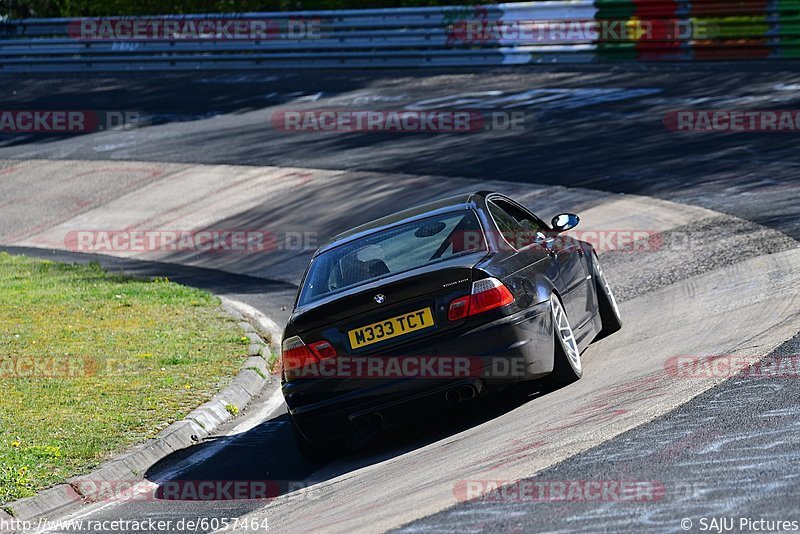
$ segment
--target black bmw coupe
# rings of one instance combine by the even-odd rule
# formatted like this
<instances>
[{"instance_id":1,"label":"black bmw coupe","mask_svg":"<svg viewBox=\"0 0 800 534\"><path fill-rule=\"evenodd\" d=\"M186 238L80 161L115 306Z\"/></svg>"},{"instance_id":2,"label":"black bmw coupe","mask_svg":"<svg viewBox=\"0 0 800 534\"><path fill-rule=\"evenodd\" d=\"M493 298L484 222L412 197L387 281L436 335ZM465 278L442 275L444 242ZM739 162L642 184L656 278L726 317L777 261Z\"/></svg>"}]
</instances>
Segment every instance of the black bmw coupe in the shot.
<instances>
[{"instance_id":1,"label":"black bmw coupe","mask_svg":"<svg viewBox=\"0 0 800 534\"><path fill-rule=\"evenodd\" d=\"M292 314L284 332L282 351L282 389L301 452L312 459L357 444L367 436L403 422L415 411L462 403L514 383L542 378L564 385L582 377L581 353L591 342L621 329L620 312L591 245L563 234L580 223L577 215L557 215L549 226L522 205L498 193L480 192L440 200L368 223L331 239L316 252L304 275Z\"/></svg>"}]
</instances>

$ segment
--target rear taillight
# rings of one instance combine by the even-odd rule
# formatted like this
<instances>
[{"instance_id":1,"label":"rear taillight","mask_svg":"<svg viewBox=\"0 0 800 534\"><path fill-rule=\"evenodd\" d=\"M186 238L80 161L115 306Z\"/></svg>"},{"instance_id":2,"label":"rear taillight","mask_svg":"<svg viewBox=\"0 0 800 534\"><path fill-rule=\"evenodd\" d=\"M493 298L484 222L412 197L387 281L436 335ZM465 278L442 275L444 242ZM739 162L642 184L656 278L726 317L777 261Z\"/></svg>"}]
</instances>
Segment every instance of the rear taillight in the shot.
<instances>
[{"instance_id":1,"label":"rear taillight","mask_svg":"<svg viewBox=\"0 0 800 534\"><path fill-rule=\"evenodd\" d=\"M283 370L290 371L303 368L311 364L319 363L320 361L336 357L337 355L336 351L330 343L324 340L306 345L298 335L285 340L282 345Z\"/></svg>"},{"instance_id":2,"label":"rear taillight","mask_svg":"<svg viewBox=\"0 0 800 534\"><path fill-rule=\"evenodd\" d=\"M473 283L470 305L469 315L474 315L510 304L514 302L514 298L509 290L502 282L495 278L487 278Z\"/></svg>"},{"instance_id":3,"label":"rear taillight","mask_svg":"<svg viewBox=\"0 0 800 534\"><path fill-rule=\"evenodd\" d=\"M319 360L308 346L304 343L300 337L294 336L283 341L282 346L282 350L283 370L288 371L302 368L310 364L319 362Z\"/></svg>"},{"instance_id":4,"label":"rear taillight","mask_svg":"<svg viewBox=\"0 0 800 534\"><path fill-rule=\"evenodd\" d=\"M509 290L502 282L495 278L488 278L474 282L472 288L471 295L453 300L450 304L448 312L448 319L451 321L456 321L466 317L478 314L510 304L514 302L514 298Z\"/></svg>"}]
</instances>

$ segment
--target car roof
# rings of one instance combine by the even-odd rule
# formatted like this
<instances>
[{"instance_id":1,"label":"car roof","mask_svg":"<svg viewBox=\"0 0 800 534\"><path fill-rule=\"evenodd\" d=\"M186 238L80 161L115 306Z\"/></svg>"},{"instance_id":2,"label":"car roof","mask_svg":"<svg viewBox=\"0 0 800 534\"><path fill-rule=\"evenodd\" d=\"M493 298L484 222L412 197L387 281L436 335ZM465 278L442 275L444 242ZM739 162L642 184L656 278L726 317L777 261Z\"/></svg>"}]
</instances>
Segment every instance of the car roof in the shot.
<instances>
[{"instance_id":1,"label":"car roof","mask_svg":"<svg viewBox=\"0 0 800 534\"><path fill-rule=\"evenodd\" d=\"M424 204L383 217L369 222L337 235L332 238L320 247L315 256L335 247L371 234L381 230L439 214L468 209L473 209L477 207L476 200L487 196L492 193L484 191L480 191L445 198Z\"/></svg>"}]
</instances>

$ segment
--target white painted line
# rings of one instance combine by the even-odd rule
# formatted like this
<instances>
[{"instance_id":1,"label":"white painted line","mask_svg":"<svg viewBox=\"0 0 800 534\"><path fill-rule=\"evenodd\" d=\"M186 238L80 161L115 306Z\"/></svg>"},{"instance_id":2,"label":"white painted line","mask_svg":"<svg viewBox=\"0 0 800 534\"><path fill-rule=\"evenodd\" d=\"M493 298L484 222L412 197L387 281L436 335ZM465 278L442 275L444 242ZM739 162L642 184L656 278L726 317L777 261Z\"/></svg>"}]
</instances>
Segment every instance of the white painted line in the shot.
<instances>
[{"instance_id":1,"label":"white painted line","mask_svg":"<svg viewBox=\"0 0 800 534\"><path fill-rule=\"evenodd\" d=\"M161 483L175 479L191 468L214 457L232 443L243 436L249 431L271 418L283 405L283 397L280 389L277 389L263 405L255 412L233 428L227 433L204 448L184 459L171 468L161 473L151 480L145 480L133 486L130 490L126 490L125 498L116 499L91 505L79 513L65 517L61 523L82 519L98 512L126 502L132 500L137 500L137 496L155 492ZM55 526L51 528L31 531L34 534L43 534L57 531Z\"/></svg>"}]
</instances>

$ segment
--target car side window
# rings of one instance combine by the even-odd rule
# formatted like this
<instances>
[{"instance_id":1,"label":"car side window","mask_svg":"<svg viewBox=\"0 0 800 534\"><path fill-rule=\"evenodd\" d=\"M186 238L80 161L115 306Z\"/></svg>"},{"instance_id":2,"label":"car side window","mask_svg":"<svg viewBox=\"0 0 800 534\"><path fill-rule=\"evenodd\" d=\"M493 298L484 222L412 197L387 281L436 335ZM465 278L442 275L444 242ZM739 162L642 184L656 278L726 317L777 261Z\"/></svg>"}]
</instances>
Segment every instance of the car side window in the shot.
<instances>
[{"instance_id":1,"label":"car side window","mask_svg":"<svg viewBox=\"0 0 800 534\"><path fill-rule=\"evenodd\" d=\"M548 228L525 212L513 205L500 199L495 199L487 202L488 207L505 241L511 245L514 249L518 250L540 240L545 240Z\"/></svg>"},{"instance_id":2,"label":"car side window","mask_svg":"<svg viewBox=\"0 0 800 534\"><path fill-rule=\"evenodd\" d=\"M523 227L518 220L501 207L494 201L489 201L488 204L489 209L498 227L501 232L507 232L511 233L523 230Z\"/></svg>"}]
</instances>

